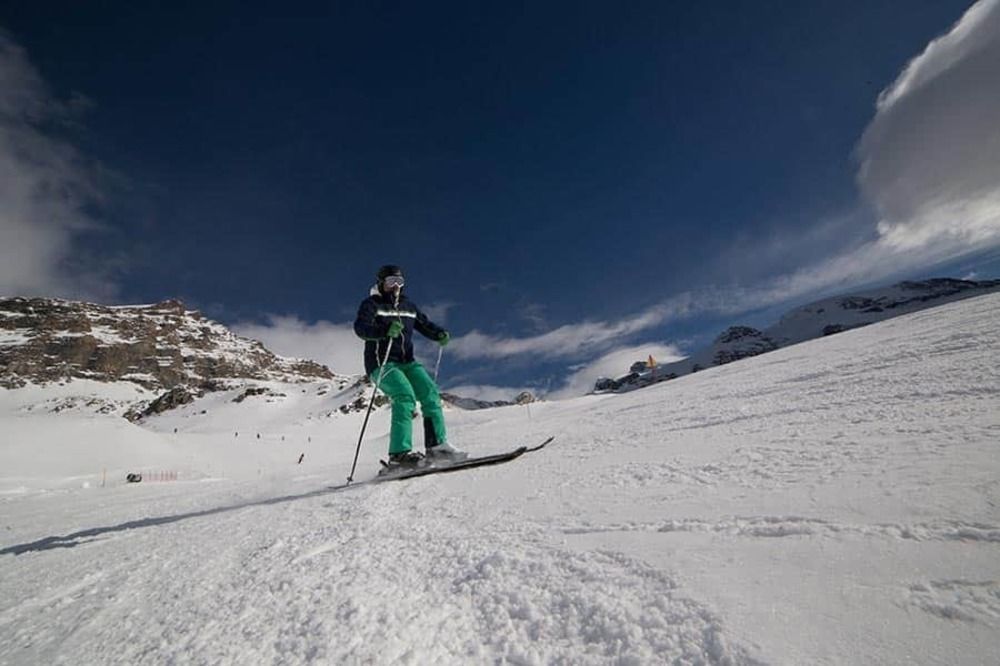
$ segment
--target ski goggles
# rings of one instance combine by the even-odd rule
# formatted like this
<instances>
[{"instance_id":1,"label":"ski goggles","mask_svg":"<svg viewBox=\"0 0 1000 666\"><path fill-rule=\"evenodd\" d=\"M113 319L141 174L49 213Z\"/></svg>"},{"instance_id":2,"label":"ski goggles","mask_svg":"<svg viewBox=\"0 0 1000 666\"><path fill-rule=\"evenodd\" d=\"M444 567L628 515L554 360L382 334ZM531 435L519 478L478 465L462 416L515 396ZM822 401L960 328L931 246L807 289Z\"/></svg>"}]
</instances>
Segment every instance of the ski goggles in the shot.
<instances>
[{"instance_id":1,"label":"ski goggles","mask_svg":"<svg viewBox=\"0 0 1000 666\"><path fill-rule=\"evenodd\" d=\"M389 289L402 288L405 282L403 276L396 275L392 275L384 278L383 283L384 288Z\"/></svg>"}]
</instances>

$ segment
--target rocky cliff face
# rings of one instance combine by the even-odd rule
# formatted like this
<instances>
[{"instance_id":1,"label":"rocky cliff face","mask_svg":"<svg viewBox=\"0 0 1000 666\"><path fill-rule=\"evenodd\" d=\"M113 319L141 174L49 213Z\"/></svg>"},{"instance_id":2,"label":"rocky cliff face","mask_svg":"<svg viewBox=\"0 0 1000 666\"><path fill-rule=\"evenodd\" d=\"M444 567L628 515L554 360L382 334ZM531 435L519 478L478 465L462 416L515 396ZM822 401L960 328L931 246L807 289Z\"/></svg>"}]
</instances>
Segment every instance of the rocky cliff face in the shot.
<instances>
[{"instance_id":1,"label":"rocky cliff face","mask_svg":"<svg viewBox=\"0 0 1000 666\"><path fill-rule=\"evenodd\" d=\"M154 391L167 390L183 385L211 391L223 380L240 379L272 380L292 382L332 379L334 374L324 366L311 361L282 358L267 350L259 342L239 337L220 324L205 318L198 312L186 309L181 301L171 300L152 305L130 306L108 306L51 299L0 299L0 387L18 388L29 382L43 384L77 378L111 382L132 382Z\"/></svg>"},{"instance_id":2,"label":"rocky cliff face","mask_svg":"<svg viewBox=\"0 0 1000 666\"><path fill-rule=\"evenodd\" d=\"M755 328L744 326L735 326L729 328L718 337L713 344L712 365L721 365L771 351L778 348L778 344L771 338Z\"/></svg>"}]
</instances>

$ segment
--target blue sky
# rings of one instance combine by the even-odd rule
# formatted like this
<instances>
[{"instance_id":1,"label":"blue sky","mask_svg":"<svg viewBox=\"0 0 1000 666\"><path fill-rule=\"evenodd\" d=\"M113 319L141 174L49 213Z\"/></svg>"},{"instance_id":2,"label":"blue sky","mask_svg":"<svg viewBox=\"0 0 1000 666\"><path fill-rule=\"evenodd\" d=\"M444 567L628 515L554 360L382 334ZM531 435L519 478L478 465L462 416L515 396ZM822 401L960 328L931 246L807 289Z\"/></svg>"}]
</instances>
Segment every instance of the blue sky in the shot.
<instances>
[{"instance_id":1,"label":"blue sky","mask_svg":"<svg viewBox=\"0 0 1000 666\"><path fill-rule=\"evenodd\" d=\"M598 369L627 368L629 358L684 353L732 323L764 324L795 303L857 286L926 275L996 276L1000 174L988 146L1000 146L996 74L998 2L913 2L519 3L196 3L157 10L139 3L8 3L0 12L2 168L19 175L0 191L6 268L0 268L0 293L68 296L123 303L177 297L284 353L315 356L346 372L360 368L360 351L347 326L382 262L404 265L411 295L455 334L442 369L443 384L560 390L573 371L584 384Z\"/></svg>"}]
</instances>

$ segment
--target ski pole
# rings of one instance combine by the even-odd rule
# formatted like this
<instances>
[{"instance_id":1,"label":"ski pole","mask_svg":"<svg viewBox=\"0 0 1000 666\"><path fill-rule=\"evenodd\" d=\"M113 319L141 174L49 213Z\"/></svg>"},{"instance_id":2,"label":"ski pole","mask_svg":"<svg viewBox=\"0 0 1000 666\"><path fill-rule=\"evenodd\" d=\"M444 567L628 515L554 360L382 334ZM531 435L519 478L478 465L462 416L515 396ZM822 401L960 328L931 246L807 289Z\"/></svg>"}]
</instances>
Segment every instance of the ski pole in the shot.
<instances>
[{"instance_id":1,"label":"ski pole","mask_svg":"<svg viewBox=\"0 0 1000 666\"><path fill-rule=\"evenodd\" d=\"M438 355L434 373L434 378L435 384L437 383L439 371L441 363L443 352L443 347L439 347Z\"/></svg>"},{"instance_id":2,"label":"ski pole","mask_svg":"<svg viewBox=\"0 0 1000 666\"><path fill-rule=\"evenodd\" d=\"M376 395L381 383L389 357L394 340L390 337L384 357L380 366L379 372L362 426L350 475L346 478L348 484L352 483L362 443L369 419L373 409ZM397 291L395 299L395 307L398 312L399 291Z\"/></svg>"}]
</instances>

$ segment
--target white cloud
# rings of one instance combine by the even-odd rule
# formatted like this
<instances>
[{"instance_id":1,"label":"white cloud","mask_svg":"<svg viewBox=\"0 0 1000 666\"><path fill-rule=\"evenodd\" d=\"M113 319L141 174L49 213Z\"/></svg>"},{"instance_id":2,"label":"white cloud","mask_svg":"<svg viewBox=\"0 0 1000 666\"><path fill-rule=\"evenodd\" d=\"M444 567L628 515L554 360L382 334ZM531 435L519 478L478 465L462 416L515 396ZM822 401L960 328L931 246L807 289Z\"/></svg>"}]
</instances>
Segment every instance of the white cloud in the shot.
<instances>
[{"instance_id":1,"label":"white cloud","mask_svg":"<svg viewBox=\"0 0 1000 666\"><path fill-rule=\"evenodd\" d=\"M919 272L1000 246L1000 0L984 0L973 5L947 33L931 42L878 97L875 114L856 147L860 164L857 178L861 193L876 214L877 221L856 212L812 224L798 235L774 235L762 242L742 243L724 260L727 266L751 256L754 262L766 264L802 255L822 246L842 248L783 275L744 288L718 290L745 304L747 310Z\"/></svg>"},{"instance_id":2,"label":"white cloud","mask_svg":"<svg viewBox=\"0 0 1000 666\"><path fill-rule=\"evenodd\" d=\"M562 399L584 395L592 390L597 379L601 377L618 377L626 374L633 363L652 356L658 364L673 362L684 357L675 346L656 343L623 347L615 349L578 369L568 377L560 388L546 396L555 399Z\"/></svg>"},{"instance_id":3,"label":"white cloud","mask_svg":"<svg viewBox=\"0 0 1000 666\"><path fill-rule=\"evenodd\" d=\"M617 321L587 321L564 325L542 334L519 337L508 337L491 335L475 330L454 340L447 350L460 359L501 359L521 356L551 361L579 359L598 354L607 354L610 349L620 347L633 337L659 328L671 322L702 314L722 315L735 314L765 307L816 288L826 278L803 274L771 281L755 287L714 287L678 294L633 315Z\"/></svg>"},{"instance_id":4,"label":"white cloud","mask_svg":"<svg viewBox=\"0 0 1000 666\"><path fill-rule=\"evenodd\" d=\"M691 294L686 294L661 303L630 317L617 321L588 321L565 325L542 334L524 337L505 337L489 335L476 330L457 339L449 348L461 359L480 358L502 358L521 355L541 356L550 359L565 359L605 350L631 335L662 325L665 321L689 313L693 305Z\"/></svg>"},{"instance_id":5,"label":"white cloud","mask_svg":"<svg viewBox=\"0 0 1000 666\"><path fill-rule=\"evenodd\" d=\"M532 327L535 331L541 331L548 327L546 312L547 308L541 304L528 302L519 306L518 316Z\"/></svg>"},{"instance_id":6,"label":"white cloud","mask_svg":"<svg viewBox=\"0 0 1000 666\"><path fill-rule=\"evenodd\" d=\"M94 173L74 147L55 132L70 125L76 101L63 102L54 97L22 48L0 29L0 294L55 296L74 298L106 299L115 292L113 284L92 267L86 267L74 245L78 235L100 227L87 212L87 207L101 200Z\"/></svg>"},{"instance_id":7,"label":"white cloud","mask_svg":"<svg viewBox=\"0 0 1000 666\"><path fill-rule=\"evenodd\" d=\"M984 0L973 5L945 35L932 41L878 97L875 113L856 150L860 161L857 184L879 218L864 229L863 217L855 212L815 223L797 237L777 234L748 248L741 242L733 257L745 256L766 264L824 245L835 246L856 235L855 243L783 275L757 282L750 287L712 288L694 298L698 310L725 314L765 307L796 299L920 272L1000 245L1000 0Z\"/></svg>"},{"instance_id":8,"label":"white cloud","mask_svg":"<svg viewBox=\"0 0 1000 666\"><path fill-rule=\"evenodd\" d=\"M982 0L971 7L948 33L932 41L878 98L876 115L863 135L858 150L861 163L858 178L861 189L879 213L878 246L888 252L897 251L924 253L923 260L948 259L1000 243L1000 46L1000 0Z\"/></svg>"},{"instance_id":9,"label":"white cloud","mask_svg":"<svg viewBox=\"0 0 1000 666\"><path fill-rule=\"evenodd\" d=\"M447 321L449 311L455 307L456 303L444 301L446 302L433 303L426 305L421 305L421 311L433 322L443 327Z\"/></svg>"},{"instance_id":10,"label":"white cloud","mask_svg":"<svg viewBox=\"0 0 1000 666\"><path fill-rule=\"evenodd\" d=\"M268 315L266 324L250 323L238 323L231 328L240 335L261 341L269 350L284 356L310 359L326 365L334 372L341 374L364 374L363 343L354 333L352 323L339 324L323 321L310 324L294 316Z\"/></svg>"}]
</instances>

